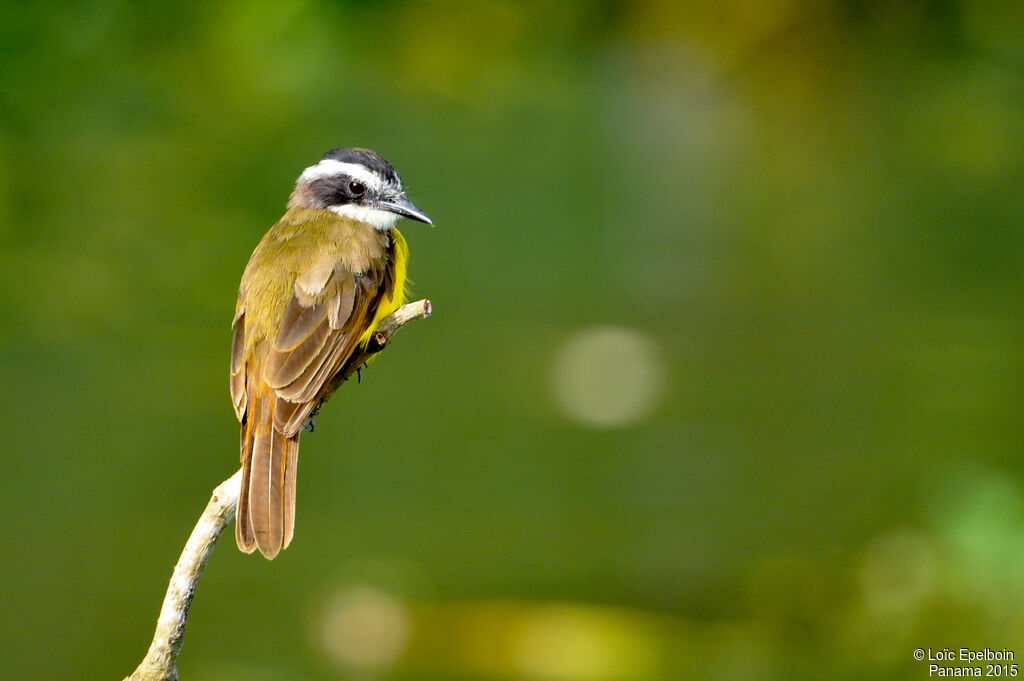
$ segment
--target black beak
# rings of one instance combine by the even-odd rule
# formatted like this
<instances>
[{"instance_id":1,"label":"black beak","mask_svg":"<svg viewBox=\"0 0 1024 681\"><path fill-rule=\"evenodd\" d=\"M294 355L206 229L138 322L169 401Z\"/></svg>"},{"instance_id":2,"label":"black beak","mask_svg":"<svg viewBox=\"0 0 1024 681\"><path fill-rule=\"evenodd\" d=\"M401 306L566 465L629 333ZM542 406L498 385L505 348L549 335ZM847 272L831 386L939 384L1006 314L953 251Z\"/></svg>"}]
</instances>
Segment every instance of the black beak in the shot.
<instances>
[{"instance_id":1,"label":"black beak","mask_svg":"<svg viewBox=\"0 0 1024 681\"><path fill-rule=\"evenodd\" d=\"M378 205L380 208L399 215L428 224L428 225L433 226L431 218L414 204L409 199L403 192L392 199L380 201Z\"/></svg>"}]
</instances>

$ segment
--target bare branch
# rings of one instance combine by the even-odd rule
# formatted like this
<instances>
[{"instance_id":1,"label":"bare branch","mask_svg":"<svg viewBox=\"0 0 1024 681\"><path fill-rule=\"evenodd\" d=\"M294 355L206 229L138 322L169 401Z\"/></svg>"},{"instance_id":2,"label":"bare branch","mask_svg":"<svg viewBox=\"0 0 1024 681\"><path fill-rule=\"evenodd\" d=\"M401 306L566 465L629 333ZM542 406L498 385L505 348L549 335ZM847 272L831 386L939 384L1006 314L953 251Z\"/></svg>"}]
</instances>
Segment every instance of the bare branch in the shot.
<instances>
[{"instance_id":1,"label":"bare branch","mask_svg":"<svg viewBox=\"0 0 1024 681\"><path fill-rule=\"evenodd\" d=\"M340 373L346 380L375 355L381 351L389 344L392 337L406 324L412 321L429 317L432 313L432 304L427 298L404 305L381 321L366 347L357 349L342 368ZM326 394L324 401L331 396Z\"/></svg>"},{"instance_id":2,"label":"bare branch","mask_svg":"<svg viewBox=\"0 0 1024 681\"><path fill-rule=\"evenodd\" d=\"M175 568L161 609L153 639L147 655L127 681L178 681L176 662L183 641L187 617L198 580L218 539L235 515L242 472L240 468L235 474L223 482L215 489L207 506L189 538Z\"/></svg>"},{"instance_id":3,"label":"bare branch","mask_svg":"<svg viewBox=\"0 0 1024 681\"><path fill-rule=\"evenodd\" d=\"M235 517L242 473L241 469L216 487L200 519L193 530L175 567L163 603L152 642L146 656L137 668L125 681L178 681L176 661L182 646L188 614L199 578L218 539ZM430 316L432 309L430 301L424 299L403 306L382 321L367 347L356 352L343 368L341 374L347 378L388 345L393 335L407 323Z\"/></svg>"}]
</instances>

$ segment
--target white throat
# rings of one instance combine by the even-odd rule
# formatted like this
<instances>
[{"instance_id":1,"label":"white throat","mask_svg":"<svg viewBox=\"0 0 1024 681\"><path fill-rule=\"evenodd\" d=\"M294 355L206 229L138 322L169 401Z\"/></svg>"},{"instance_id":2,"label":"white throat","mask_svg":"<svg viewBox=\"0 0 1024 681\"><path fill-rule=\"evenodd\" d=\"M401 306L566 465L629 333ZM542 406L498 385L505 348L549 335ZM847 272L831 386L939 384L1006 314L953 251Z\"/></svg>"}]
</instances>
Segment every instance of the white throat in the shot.
<instances>
[{"instance_id":1,"label":"white throat","mask_svg":"<svg viewBox=\"0 0 1024 681\"><path fill-rule=\"evenodd\" d=\"M377 208L352 204L344 204L346 205L331 206L327 209L340 216L370 225L379 231L386 231L393 228L401 216L391 212Z\"/></svg>"}]
</instances>

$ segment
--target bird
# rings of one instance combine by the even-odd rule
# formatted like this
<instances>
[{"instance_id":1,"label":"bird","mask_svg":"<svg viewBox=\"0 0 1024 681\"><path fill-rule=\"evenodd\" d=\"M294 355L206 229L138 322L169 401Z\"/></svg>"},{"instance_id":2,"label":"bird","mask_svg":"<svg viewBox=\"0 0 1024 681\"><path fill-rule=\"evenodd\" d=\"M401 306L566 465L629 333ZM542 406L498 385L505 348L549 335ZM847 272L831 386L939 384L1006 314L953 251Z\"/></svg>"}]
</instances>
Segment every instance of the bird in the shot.
<instances>
[{"instance_id":1,"label":"bird","mask_svg":"<svg viewBox=\"0 0 1024 681\"><path fill-rule=\"evenodd\" d=\"M406 302L408 244L395 225L403 217L433 226L433 220L410 200L395 169L375 151L359 148L339 148L326 152L319 162L304 169L296 182L283 216L271 227L254 250L241 279L232 327L230 394L240 426L240 454L242 473L236 520L236 543L243 553L258 551L269 560L290 544L294 533L296 476L300 434L345 378L341 373L348 359L369 341L380 322Z\"/></svg>"}]
</instances>

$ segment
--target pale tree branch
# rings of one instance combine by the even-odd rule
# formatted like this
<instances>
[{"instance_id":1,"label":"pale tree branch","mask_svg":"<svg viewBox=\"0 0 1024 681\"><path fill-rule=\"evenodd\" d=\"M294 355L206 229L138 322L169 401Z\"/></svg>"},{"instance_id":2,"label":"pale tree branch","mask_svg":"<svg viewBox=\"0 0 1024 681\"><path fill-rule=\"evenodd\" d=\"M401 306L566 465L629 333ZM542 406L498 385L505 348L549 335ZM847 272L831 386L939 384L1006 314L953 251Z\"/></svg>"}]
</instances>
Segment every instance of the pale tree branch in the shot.
<instances>
[{"instance_id":1,"label":"pale tree branch","mask_svg":"<svg viewBox=\"0 0 1024 681\"><path fill-rule=\"evenodd\" d=\"M236 473L222 483L215 489L207 506L187 542L172 575L161 610L152 642L145 658L127 681L153 681L157 680L176 681L178 677L176 661L182 645L187 617L198 580L219 537L235 516L242 472L240 468Z\"/></svg>"},{"instance_id":2,"label":"pale tree branch","mask_svg":"<svg viewBox=\"0 0 1024 681\"><path fill-rule=\"evenodd\" d=\"M176 662L182 646L188 614L199 578L220 536L235 517L242 471L240 470L216 487L200 519L193 530L174 569L163 603L152 642L144 659L137 668L125 681L178 681L178 675ZM432 309L430 301L426 299L404 305L381 322L366 348L358 349L340 371L347 378L388 345L392 337L407 323L430 316Z\"/></svg>"}]
</instances>

